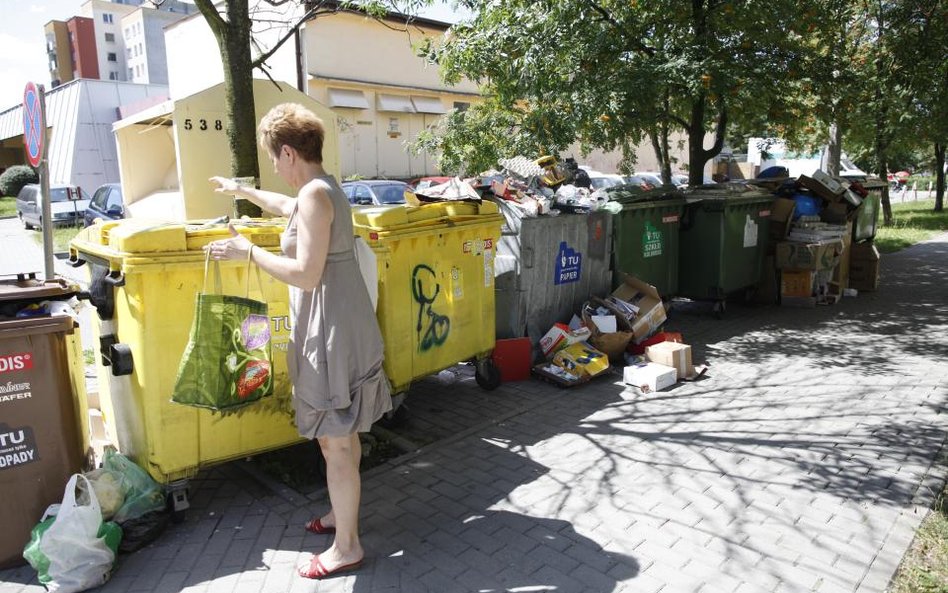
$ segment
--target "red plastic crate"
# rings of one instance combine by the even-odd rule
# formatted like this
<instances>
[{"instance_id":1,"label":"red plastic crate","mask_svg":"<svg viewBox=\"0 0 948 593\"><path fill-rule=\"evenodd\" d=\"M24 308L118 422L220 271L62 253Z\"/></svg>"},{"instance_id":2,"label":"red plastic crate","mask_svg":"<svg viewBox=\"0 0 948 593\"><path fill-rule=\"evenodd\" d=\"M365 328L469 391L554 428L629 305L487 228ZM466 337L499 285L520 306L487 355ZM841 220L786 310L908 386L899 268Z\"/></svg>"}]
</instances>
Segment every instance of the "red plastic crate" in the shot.
<instances>
[{"instance_id":1,"label":"red plastic crate","mask_svg":"<svg viewBox=\"0 0 948 593\"><path fill-rule=\"evenodd\" d=\"M508 339L497 339L492 357L494 363L500 371L502 382L520 381L529 379L531 375L531 370L533 354L531 340L527 337Z\"/></svg>"}]
</instances>

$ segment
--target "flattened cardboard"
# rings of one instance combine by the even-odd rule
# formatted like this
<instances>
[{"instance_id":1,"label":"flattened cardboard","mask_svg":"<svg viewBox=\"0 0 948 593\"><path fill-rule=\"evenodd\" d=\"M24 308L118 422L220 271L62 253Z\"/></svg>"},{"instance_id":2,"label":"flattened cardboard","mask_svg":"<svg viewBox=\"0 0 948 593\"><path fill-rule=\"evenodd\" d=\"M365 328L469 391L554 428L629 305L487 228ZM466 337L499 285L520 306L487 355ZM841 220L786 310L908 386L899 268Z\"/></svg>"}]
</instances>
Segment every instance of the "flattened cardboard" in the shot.
<instances>
[{"instance_id":1,"label":"flattened cardboard","mask_svg":"<svg viewBox=\"0 0 948 593\"><path fill-rule=\"evenodd\" d=\"M781 270L781 303L789 297L794 298L807 298L813 295L815 280L815 272L808 270Z\"/></svg>"}]
</instances>

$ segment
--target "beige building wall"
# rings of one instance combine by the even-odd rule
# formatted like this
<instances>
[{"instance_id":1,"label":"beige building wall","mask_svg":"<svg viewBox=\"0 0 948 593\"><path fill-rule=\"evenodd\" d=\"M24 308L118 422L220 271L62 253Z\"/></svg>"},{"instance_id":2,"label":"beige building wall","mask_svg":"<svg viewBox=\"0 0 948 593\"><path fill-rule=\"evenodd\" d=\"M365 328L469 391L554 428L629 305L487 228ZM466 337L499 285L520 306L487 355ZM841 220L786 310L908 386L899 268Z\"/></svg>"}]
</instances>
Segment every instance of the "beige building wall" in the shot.
<instances>
[{"instance_id":1,"label":"beige building wall","mask_svg":"<svg viewBox=\"0 0 948 593\"><path fill-rule=\"evenodd\" d=\"M439 174L437 155L411 153L407 146L416 140L419 133L436 124L443 115L453 109L478 100L477 86L466 80L454 87L442 84L437 67L416 56L416 48L424 39L441 37L445 27L429 21L416 21L410 26L394 18L384 23L356 14L344 12L310 21L305 28L306 67L309 74L309 94L332 109L337 114L340 137L340 160L343 177L411 178Z\"/></svg>"}]
</instances>

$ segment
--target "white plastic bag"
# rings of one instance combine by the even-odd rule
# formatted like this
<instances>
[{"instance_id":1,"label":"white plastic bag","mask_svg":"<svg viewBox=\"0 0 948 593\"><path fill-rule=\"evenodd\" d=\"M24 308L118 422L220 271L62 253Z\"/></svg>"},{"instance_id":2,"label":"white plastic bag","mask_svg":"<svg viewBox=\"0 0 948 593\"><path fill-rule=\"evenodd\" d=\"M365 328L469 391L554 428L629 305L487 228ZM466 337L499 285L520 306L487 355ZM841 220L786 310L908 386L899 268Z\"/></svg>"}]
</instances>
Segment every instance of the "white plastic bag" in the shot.
<instances>
[{"instance_id":1,"label":"white plastic bag","mask_svg":"<svg viewBox=\"0 0 948 593\"><path fill-rule=\"evenodd\" d=\"M40 543L40 549L49 559L49 575L52 580L47 585L47 590L62 593L73 593L99 586L108 580L115 558L113 551L97 535L102 524L101 510L92 486L82 474L74 474L66 485L62 502L55 521L44 534ZM80 506L76 500L76 486L79 479L84 480L86 491L90 493L88 504Z\"/></svg>"}]
</instances>

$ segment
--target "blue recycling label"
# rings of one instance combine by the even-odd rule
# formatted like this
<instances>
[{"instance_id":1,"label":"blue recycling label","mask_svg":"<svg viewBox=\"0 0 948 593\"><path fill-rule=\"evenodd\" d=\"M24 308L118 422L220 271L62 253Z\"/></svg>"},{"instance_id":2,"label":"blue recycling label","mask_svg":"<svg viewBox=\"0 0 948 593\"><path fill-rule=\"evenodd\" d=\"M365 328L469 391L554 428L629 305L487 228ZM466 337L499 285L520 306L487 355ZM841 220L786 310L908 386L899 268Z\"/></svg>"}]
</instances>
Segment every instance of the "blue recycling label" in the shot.
<instances>
[{"instance_id":1,"label":"blue recycling label","mask_svg":"<svg viewBox=\"0 0 948 593\"><path fill-rule=\"evenodd\" d=\"M582 260L582 254L569 247L567 243L564 241L559 244L559 250L555 265L554 284L557 285L576 282L580 279Z\"/></svg>"}]
</instances>

